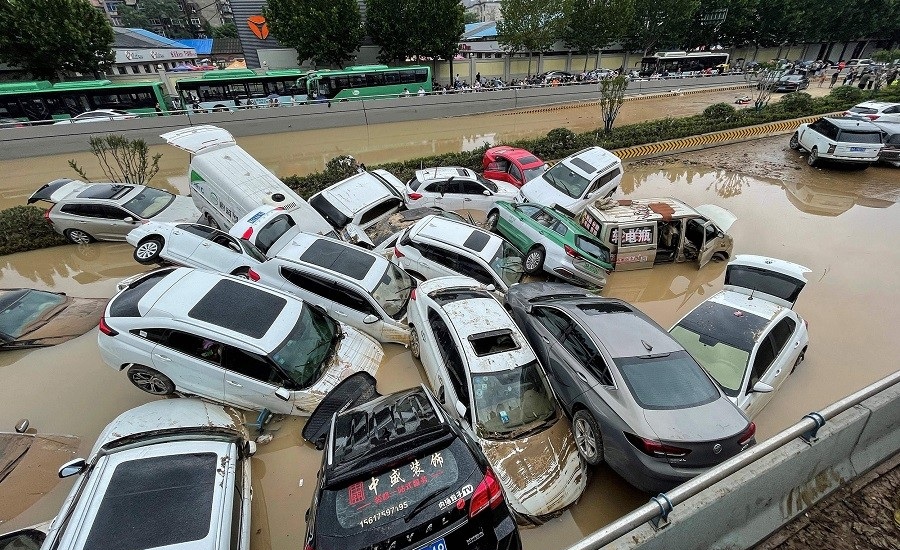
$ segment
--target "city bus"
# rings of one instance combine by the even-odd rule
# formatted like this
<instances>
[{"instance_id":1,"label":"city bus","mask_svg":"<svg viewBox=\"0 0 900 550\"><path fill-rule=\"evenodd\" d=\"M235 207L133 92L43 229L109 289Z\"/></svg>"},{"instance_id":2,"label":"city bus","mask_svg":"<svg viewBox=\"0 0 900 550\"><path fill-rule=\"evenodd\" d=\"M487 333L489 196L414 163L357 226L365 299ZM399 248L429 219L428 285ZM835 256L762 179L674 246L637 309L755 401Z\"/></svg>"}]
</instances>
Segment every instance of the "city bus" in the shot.
<instances>
[{"instance_id":1,"label":"city bus","mask_svg":"<svg viewBox=\"0 0 900 550\"><path fill-rule=\"evenodd\" d=\"M306 77L310 100L348 100L353 99L399 97L406 91L411 95L416 95L420 87L429 94L432 90L431 68L427 66L389 67L384 65L367 65L363 66L353 66L338 70L321 70L310 72Z\"/></svg>"},{"instance_id":2,"label":"city bus","mask_svg":"<svg viewBox=\"0 0 900 550\"><path fill-rule=\"evenodd\" d=\"M307 99L306 77L307 71L298 69L268 71L263 74L257 74L253 69L223 69L206 72L202 77L177 80L175 85L182 107L191 111L215 111L234 110L251 107L266 107L299 104L305 103Z\"/></svg>"},{"instance_id":3,"label":"city bus","mask_svg":"<svg viewBox=\"0 0 900 550\"><path fill-rule=\"evenodd\" d=\"M667 52L657 52L653 55L641 59L640 76L664 75L669 76L694 76L708 70L712 71L723 68L729 64L729 54L716 52L697 52L669 51Z\"/></svg>"},{"instance_id":4,"label":"city bus","mask_svg":"<svg viewBox=\"0 0 900 550\"><path fill-rule=\"evenodd\" d=\"M33 81L0 83L0 119L10 119L34 122L64 120L85 112L100 109L113 109L122 110L141 115L157 115L157 105L163 114L168 114L172 106L161 82L140 82L114 83L107 80L61 82L52 84L48 81Z\"/></svg>"}]
</instances>

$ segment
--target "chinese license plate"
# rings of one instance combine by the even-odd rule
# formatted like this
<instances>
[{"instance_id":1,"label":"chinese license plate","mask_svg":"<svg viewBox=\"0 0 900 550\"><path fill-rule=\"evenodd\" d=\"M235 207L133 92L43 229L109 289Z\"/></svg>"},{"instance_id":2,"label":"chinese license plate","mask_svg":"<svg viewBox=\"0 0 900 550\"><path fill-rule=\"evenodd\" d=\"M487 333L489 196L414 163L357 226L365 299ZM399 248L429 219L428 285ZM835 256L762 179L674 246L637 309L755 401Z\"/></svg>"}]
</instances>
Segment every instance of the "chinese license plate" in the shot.
<instances>
[{"instance_id":1,"label":"chinese license plate","mask_svg":"<svg viewBox=\"0 0 900 550\"><path fill-rule=\"evenodd\" d=\"M852 152L862 152L866 151L866 148L862 147L851 147L850 150Z\"/></svg>"},{"instance_id":2,"label":"chinese license plate","mask_svg":"<svg viewBox=\"0 0 900 550\"><path fill-rule=\"evenodd\" d=\"M447 550L447 548L444 537L431 542L429 545L421 547L419 550Z\"/></svg>"},{"instance_id":3,"label":"chinese license plate","mask_svg":"<svg viewBox=\"0 0 900 550\"><path fill-rule=\"evenodd\" d=\"M576 261L577 268L578 267L583 270L593 274L598 274L600 268L589 262L584 260L580 260Z\"/></svg>"}]
</instances>

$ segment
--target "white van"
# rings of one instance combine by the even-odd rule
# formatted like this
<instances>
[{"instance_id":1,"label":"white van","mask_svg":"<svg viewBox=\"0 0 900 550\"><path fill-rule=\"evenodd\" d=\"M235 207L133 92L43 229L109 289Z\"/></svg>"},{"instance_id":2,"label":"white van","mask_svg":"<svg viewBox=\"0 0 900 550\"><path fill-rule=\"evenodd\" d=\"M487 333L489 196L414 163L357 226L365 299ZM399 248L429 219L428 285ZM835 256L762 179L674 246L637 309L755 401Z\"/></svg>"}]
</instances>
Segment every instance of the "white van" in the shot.
<instances>
[{"instance_id":1,"label":"white van","mask_svg":"<svg viewBox=\"0 0 900 550\"><path fill-rule=\"evenodd\" d=\"M594 200L612 196L620 184L622 177L622 166L621 159L609 151L598 146L594 146L582 150L561 160L544 173L525 183L521 188L515 201L520 203L531 202L546 206L560 206L577 215L582 212L587 205Z\"/></svg>"},{"instance_id":2,"label":"white van","mask_svg":"<svg viewBox=\"0 0 900 550\"><path fill-rule=\"evenodd\" d=\"M321 215L270 171L239 146L229 132L216 126L204 125L180 129L160 135L170 144L191 153L189 173L191 195L195 204L201 211L209 224L226 231L245 215L262 205L280 207L295 214L294 218L303 221L302 229L308 232L337 237L332 227Z\"/></svg>"}]
</instances>

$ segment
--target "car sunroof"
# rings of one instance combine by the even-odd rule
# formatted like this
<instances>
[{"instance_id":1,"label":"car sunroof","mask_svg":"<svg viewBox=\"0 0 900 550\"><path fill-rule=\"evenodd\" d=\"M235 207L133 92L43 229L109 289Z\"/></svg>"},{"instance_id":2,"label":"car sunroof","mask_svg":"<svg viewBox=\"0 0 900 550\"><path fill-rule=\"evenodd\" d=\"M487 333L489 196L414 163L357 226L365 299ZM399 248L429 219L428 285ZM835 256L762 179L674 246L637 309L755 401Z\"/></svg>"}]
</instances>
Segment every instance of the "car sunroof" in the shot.
<instances>
[{"instance_id":1,"label":"car sunroof","mask_svg":"<svg viewBox=\"0 0 900 550\"><path fill-rule=\"evenodd\" d=\"M133 186L129 185L109 184L99 184L90 186L79 194L77 198L100 199L117 199L122 197L132 190Z\"/></svg>"},{"instance_id":2,"label":"car sunroof","mask_svg":"<svg viewBox=\"0 0 900 550\"><path fill-rule=\"evenodd\" d=\"M480 231L474 230L462 245L467 248L474 251L482 251L490 240L490 235Z\"/></svg>"},{"instance_id":3,"label":"car sunroof","mask_svg":"<svg viewBox=\"0 0 900 550\"><path fill-rule=\"evenodd\" d=\"M222 279L187 313L189 317L240 333L256 339L262 338L273 324L287 304L287 300L271 293L236 281Z\"/></svg>"},{"instance_id":4,"label":"car sunroof","mask_svg":"<svg viewBox=\"0 0 900 550\"><path fill-rule=\"evenodd\" d=\"M377 257L343 244L323 239L314 242L300 257L302 261L331 270L342 273L357 280L363 280L375 262Z\"/></svg>"}]
</instances>

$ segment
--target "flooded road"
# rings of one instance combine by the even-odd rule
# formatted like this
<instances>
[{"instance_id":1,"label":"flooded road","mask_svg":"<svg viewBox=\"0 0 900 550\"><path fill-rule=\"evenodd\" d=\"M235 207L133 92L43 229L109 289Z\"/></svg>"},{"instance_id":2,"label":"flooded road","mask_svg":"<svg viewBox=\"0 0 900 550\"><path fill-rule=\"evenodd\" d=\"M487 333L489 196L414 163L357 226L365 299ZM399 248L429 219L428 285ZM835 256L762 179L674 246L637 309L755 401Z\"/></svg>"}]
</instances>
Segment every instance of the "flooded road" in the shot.
<instances>
[{"instance_id":1,"label":"flooded road","mask_svg":"<svg viewBox=\"0 0 900 550\"><path fill-rule=\"evenodd\" d=\"M900 197L900 170L876 167L863 171L825 171L806 167L804 158L787 149L787 136L683 155L675 161L657 160L628 165L619 195L633 197L675 196L692 205L711 203L726 207L739 217L730 231L735 240L735 252L771 255L809 266L809 282L795 309L809 321L811 342L806 361L786 382L756 420L761 441L807 414L895 370L892 332L900 320L898 310L887 305L900 301L900 285L896 285L900 254L892 236L900 234L900 217L895 203ZM116 415L153 398L132 387L125 376L102 364L96 346L96 330L52 349L0 353L0 429L9 430L18 418L29 418L38 432L79 435L78 457L86 455L102 428ZM302 548L304 515L311 498L322 454L300 440L301 419L288 417L269 424L275 440L261 447L253 460L254 485L252 547L256 550ZM64 291L76 296L111 296L117 280L147 269L133 262L128 244L95 243L84 247L68 246L0 257L0 281L3 287L27 286ZM724 264L712 264L701 270L687 263L634 272L612 273L603 294L631 301L666 328L723 285ZM572 509L541 527L521 531L526 549L557 548L566 545L647 501L650 496L632 489L606 467L595 468L586 493ZM423 383L423 371L404 347L385 345L385 361L377 375L379 392L386 393ZM65 480L17 517L0 519L0 532L48 520L56 513L72 483ZM31 162L44 170L44 158ZM6 174L13 163L0 163ZM51 476L58 465L48 465Z\"/></svg>"}]
</instances>

